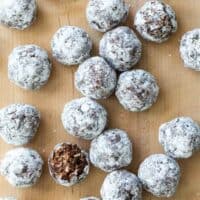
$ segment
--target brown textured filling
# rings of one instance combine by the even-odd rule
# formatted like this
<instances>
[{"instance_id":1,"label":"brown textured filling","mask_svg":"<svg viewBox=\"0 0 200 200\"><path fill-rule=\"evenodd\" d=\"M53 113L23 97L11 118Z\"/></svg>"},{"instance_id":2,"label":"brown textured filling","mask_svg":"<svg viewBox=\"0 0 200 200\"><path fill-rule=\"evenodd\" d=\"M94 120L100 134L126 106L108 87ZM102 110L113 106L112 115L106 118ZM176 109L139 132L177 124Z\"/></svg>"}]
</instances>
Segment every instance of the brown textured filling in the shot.
<instances>
[{"instance_id":1,"label":"brown textured filling","mask_svg":"<svg viewBox=\"0 0 200 200\"><path fill-rule=\"evenodd\" d=\"M84 153L82 153L80 148L75 144L70 144L64 143L56 150L54 150L53 155L50 159L49 162L50 167L54 177L64 180L70 181L71 178L75 176L78 177L84 172L84 168L88 165L88 162L86 157Z\"/></svg>"}]
</instances>

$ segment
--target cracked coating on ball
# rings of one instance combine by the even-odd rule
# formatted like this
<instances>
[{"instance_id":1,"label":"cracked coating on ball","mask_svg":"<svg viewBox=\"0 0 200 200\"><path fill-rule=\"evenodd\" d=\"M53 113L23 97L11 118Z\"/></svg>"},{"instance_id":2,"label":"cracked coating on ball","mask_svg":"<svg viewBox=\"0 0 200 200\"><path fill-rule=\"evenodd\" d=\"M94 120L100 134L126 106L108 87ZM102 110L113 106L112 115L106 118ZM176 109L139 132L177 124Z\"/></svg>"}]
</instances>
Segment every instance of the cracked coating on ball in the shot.
<instances>
[{"instance_id":1,"label":"cracked coating on ball","mask_svg":"<svg viewBox=\"0 0 200 200\"><path fill-rule=\"evenodd\" d=\"M134 112L144 111L148 109L156 102L159 92L159 88L157 84L156 80L153 75L152 75L148 72L143 70L137 69L138 70L133 70L121 73L118 80L116 91L115 93L117 98L120 103L126 110Z\"/></svg>"},{"instance_id":2,"label":"cracked coating on ball","mask_svg":"<svg viewBox=\"0 0 200 200\"><path fill-rule=\"evenodd\" d=\"M154 154L148 157L140 164L138 172L138 176L141 181L143 185L143 188L147 191L158 197L170 197L174 195L179 182L180 176L180 168L178 164L174 159L163 154Z\"/></svg>"},{"instance_id":3,"label":"cracked coating on ball","mask_svg":"<svg viewBox=\"0 0 200 200\"><path fill-rule=\"evenodd\" d=\"M74 65L79 64L86 60L86 59L90 57L90 53L92 48L92 42L88 34L81 28L74 26L64 26L60 28L59 28L52 38L51 45L53 56L57 61L65 65Z\"/></svg>"},{"instance_id":4,"label":"cracked coating on ball","mask_svg":"<svg viewBox=\"0 0 200 200\"><path fill-rule=\"evenodd\" d=\"M177 158L188 158L192 156L194 152L200 150L200 128L198 124L194 120L189 117L179 117L167 122L162 124L159 129L159 141L160 143L163 147L166 154L172 157Z\"/></svg>"},{"instance_id":5,"label":"cracked coating on ball","mask_svg":"<svg viewBox=\"0 0 200 200\"><path fill-rule=\"evenodd\" d=\"M103 58L99 57L93 57L88 59L80 65L78 69L75 74L75 87L85 96L95 99L103 99L107 98L114 92L116 85L117 80L117 76L115 70L111 67L109 65Z\"/></svg>"},{"instance_id":6,"label":"cracked coating on ball","mask_svg":"<svg viewBox=\"0 0 200 200\"><path fill-rule=\"evenodd\" d=\"M1 0L0 3L0 23L9 27L21 30L27 28L32 25L32 24L36 18L37 11L37 7L36 0Z\"/></svg>"},{"instance_id":7,"label":"cracked coating on ball","mask_svg":"<svg viewBox=\"0 0 200 200\"><path fill-rule=\"evenodd\" d=\"M32 45L22 45L15 48L13 50L9 57L8 64L8 77L13 83L21 88L28 90L34 90L39 89L48 82L48 80L50 76L52 66L48 56L47 52L38 46L34 45L30 44Z\"/></svg>"},{"instance_id":8,"label":"cracked coating on ball","mask_svg":"<svg viewBox=\"0 0 200 200\"><path fill-rule=\"evenodd\" d=\"M100 191L102 199L105 200L142 200L142 186L139 180L136 175L125 170L117 170L119 171L115 171L107 175L104 181Z\"/></svg>"},{"instance_id":9,"label":"cracked coating on ball","mask_svg":"<svg viewBox=\"0 0 200 200\"><path fill-rule=\"evenodd\" d=\"M122 130L118 129L111 129L105 131L92 141L91 143L89 155L90 155L90 160L93 165L99 168L104 171L109 172L116 170L129 165L131 163L132 159L132 144L126 132Z\"/></svg>"},{"instance_id":10,"label":"cracked coating on ball","mask_svg":"<svg viewBox=\"0 0 200 200\"><path fill-rule=\"evenodd\" d=\"M24 148L20 147L22 148L18 148L8 151L3 158L0 163L0 174L5 177L8 182L13 186L18 188L29 187L35 184L41 176L42 172L43 161L40 155L34 150L28 148Z\"/></svg>"},{"instance_id":11,"label":"cracked coating on ball","mask_svg":"<svg viewBox=\"0 0 200 200\"><path fill-rule=\"evenodd\" d=\"M128 27L124 26L121 26L108 32L104 34L104 35L100 42L99 51L101 56L105 58L110 65L115 69L119 71L125 71L130 69L135 65L137 64L141 57L142 51L142 45L140 41L137 37L133 30Z\"/></svg>"},{"instance_id":12,"label":"cracked coating on ball","mask_svg":"<svg viewBox=\"0 0 200 200\"><path fill-rule=\"evenodd\" d=\"M69 134L82 138L82 139L91 140L98 136L100 134L101 134L105 127L107 123L107 112L104 107L95 101L89 98L85 97L77 99L71 101L64 106L64 109L61 117L63 125L65 129Z\"/></svg>"},{"instance_id":13,"label":"cracked coating on ball","mask_svg":"<svg viewBox=\"0 0 200 200\"><path fill-rule=\"evenodd\" d=\"M101 200L99 198L95 197L86 197L84 198L79 199L81 200Z\"/></svg>"},{"instance_id":14,"label":"cracked coating on ball","mask_svg":"<svg viewBox=\"0 0 200 200\"><path fill-rule=\"evenodd\" d=\"M135 16L134 22L134 26L135 26L137 30L144 39L154 42L161 43L167 40L171 34L177 31L177 26L176 15L173 9L167 4L160 0L148 0L137 12Z\"/></svg>"},{"instance_id":15,"label":"cracked coating on ball","mask_svg":"<svg viewBox=\"0 0 200 200\"><path fill-rule=\"evenodd\" d=\"M194 29L194 30L186 32L182 37L180 45L180 54L183 61L184 61L185 67L198 71L200 71L200 29Z\"/></svg>"},{"instance_id":16,"label":"cracked coating on ball","mask_svg":"<svg viewBox=\"0 0 200 200\"><path fill-rule=\"evenodd\" d=\"M129 12L129 5L126 4L124 0L89 0L86 11L86 16L90 26L94 29L101 32L105 32L115 27L122 22L126 20L127 17Z\"/></svg>"},{"instance_id":17,"label":"cracked coating on ball","mask_svg":"<svg viewBox=\"0 0 200 200\"><path fill-rule=\"evenodd\" d=\"M5 142L9 144L16 145L22 145L26 144L32 140L32 139L35 135L38 129L40 122L40 112L34 107L30 105L26 104L12 104L6 107L5 107L0 110L0 135Z\"/></svg>"}]
</instances>

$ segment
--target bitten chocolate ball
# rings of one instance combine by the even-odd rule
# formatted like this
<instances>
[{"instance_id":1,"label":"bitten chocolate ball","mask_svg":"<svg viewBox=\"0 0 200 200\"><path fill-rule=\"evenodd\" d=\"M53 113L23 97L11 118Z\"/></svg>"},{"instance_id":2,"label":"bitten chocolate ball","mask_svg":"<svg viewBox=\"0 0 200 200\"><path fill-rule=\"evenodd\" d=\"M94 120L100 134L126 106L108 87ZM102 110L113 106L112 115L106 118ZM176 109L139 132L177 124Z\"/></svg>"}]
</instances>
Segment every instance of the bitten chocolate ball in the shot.
<instances>
[{"instance_id":1,"label":"bitten chocolate ball","mask_svg":"<svg viewBox=\"0 0 200 200\"><path fill-rule=\"evenodd\" d=\"M194 29L194 30L187 32L183 35L181 40L180 47L180 54L183 61L184 61L185 67L198 71L200 71L200 29Z\"/></svg>"},{"instance_id":2,"label":"bitten chocolate ball","mask_svg":"<svg viewBox=\"0 0 200 200\"><path fill-rule=\"evenodd\" d=\"M163 154L155 154L146 158L140 165L138 173L138 176L141 181L143 185L143 188L147 191L158 197L170 197L174 195L179 182L180 176L180 168L177 162L173 159Z\"/></svg>"},{"instance_id":3,"label":"bitten chocolate ball","mask_svg":"<svg viewBox=\"0 0 200 200\"><path fill-rule=\"evenodd\" d=\"M137 12L135 16L134 23L135 26L137 30L144 39L154 42L161 43L167 40L171 34L177 31L177 25L176 16L174 10L167 4L160 0L149 0L145 2L145 3Z\"/></svg>"},{"instance_id":4,"label":"bitten chocolate ball","mask_svg":"<svg viewBox=\"0 0 200 200\"><path fill-rule=\"evenodd\" d=\"M91 27L96 30L101 32L105 32L115 27L121 22L125 21L128 15L129 10L129 6L126 4L124 0L89 0L88 7L87 5L86 13L87 19Z\"/></svg>"},{"instance_id":5,"label":"bitten chocolate ball","mask_svg":"<svg viewBox=\"0 0 200 200\"><path fill-rule=\"evenodd\" d=\"M192 156L195 151L200 150L200 126L194 120L189 117L179 117L172 120L161 125L159 129L159 141L161 145L162 145L164 149L166 154L172 157L177 158L188 158Z\"/></svg>"},{"instance_id":6,"label":"bitten chocolate ball","mask_svg":"<svg viewBox=\"0 0 200 200\"><path fill-rule=\"evenodd\" d=\"M12 104L0 110L0 135L5 142L9 144L16 145L22 145L26 144L32 140L32 139L35 135L38 129L40 122L40 112L34 107L30 105L24 104Z\"/></svg>"},{"instance_id":7,"label":"bitten chocolate ball","mask_svg":"<svg viewBox=\"0 0 200 200\"><path fill-rule=\"evenodd\" d=\"M105 200L141 200L142 198L142 186L139 180L136 175L125 170L117 170L119 171L115 171L107 175L104 181L100 191L102 199Z\"/></svg>"},{"instance_id":8,"label":"bitten chocolate ball","mask_svg":"<svg viewBox=\"0 0 200 200\"><path fill-rule=\"evenodd\" d=\"M48 82L48 80L50 76L52 65L49 59L47 52L38 46L34 45L30 44L32 45L27 45L19 46L13 49L13 50L9 57L8 64L8 77L12 83L13 82L16 85L24 89L29 90L34 90L39 89Z\"/></svg>"},{"instance_id":9,"label":"bitten chocolate ball","mask_svg":"<svg viewBox=\"0 0 200 200\"><path fill-rule=\"evenodd\" d=\"M78 90L85 96L95 99L103 99L107 98L114 92L116 85L117 80L117 76L115 70L111 67L109 65L103 58L99 57L93 57L88 59L80 65L78 69L75 74L75 85L77 89Z\"/></svg>"},{"instance_id":10,"label":"bitten chocolate ball","mask_svg":"<svg viewBox=\"0 0 200 200\"><path fill-rule=\"evenodd\" d=\"M133 30L128 27L124 26L121 26L106 33L103 37L100 42L99 51L101 56L105 58L110 65L115 69L119 71L125 71L130 69L135 65L137 64L141 57L142 49L142 45L140 41L137 37Z\"/></svg>"},{"instance_id":11,"label":"bitten chocolate ball","mask_svg":"<svg viewBox=\"0 0 200 200\"><path fill-rule=\"evenodd\" d=\"M65 129L69 134L82 138L82 139L91 140L98 136L104 129L107 123L107 112L104 107L99 104L95 101L89 98L85 97L82 98L73 100L65 105L61 118L62 118L62 122Z\"/></svg>"},{"instance_id":12,"label":"bitten chocolate ball","mask_svg":"<svg viewBox=\"0 0 200 200\"><path fill-rule=\"evenodd\" d=\"M131 163L132 159L132 144L129 138L128 137L127 133L122 130L118 129L111 129L106 131L105 131L91 142L90 151L90 160L94 166L95 166L107 172L110 172L121 168L127 166Z\"/></svg>"},{"instance_id":13,"label":"bitten chocolate ball","mask_svg":"<svg viewBox=\"0 0 200 200\"><path fill-rule=\"evenodd\" d=\"M58 30L54 35L51 42L51 46L53 55L56 60L61 63L65 65L74 65L79 64L86 60L86 59L90 57L90 52L92 48L92 42L88 34L81 28L74 26L65 26L58 29Z\"/></svg>"},{"instance_id":14,"label":"bitten chocolate ball","mask_svg":"<svg viewBox=\"0 0 200 200\"><path fill-rule=\"evenodd\" d=\"M62 143L56 145L53 150L49 157L48 161L49 169L50 174L55 181L57 183L64 186L68 187L76 184L85 179L89 173L89 164L88 153L81 149L80 147L75 144L66 143Z\"/></svg>"},{"instance_id":15,"label":"bitten chocolate ball","mask_svg":"<svg viewBox=\"0 0 200 200\"><path fill-rule=\"evenodd\" d=\"M36 18L37 8L36 0L1 0L0 3L0 23L9 27L21 30L30 27Z\"/></svg>"},{"instance_id":16,"label":"bitten chocolate ball","mask_svg":"<svg viewBox=\"0 0 200 200\"><path fill-rule=\"evenodd\" d=\"M17 148L7 152L4 158L1 160L0 165L0 174L5 177L8 182L13 186L19 188L29 187L33 185L37 182L40 177L42 173L43 161L40 155L34 150L27 148Z\"/></svg>"},{"instance_id":17,"label":"bitten chocolate ball","mask_svg":"<svg viewBox=\"0 0 200 200\"><path fill-rule=\"evenodd\" d=\"M156 102L158 94L159 94L159 88L155 79L153 75L146 71L137 69L138 70L135 70L124 72L120 75L118 81L116 90L116 94L115 92L117 98L120 103L126 110L134 112L144 111L148 109Z\"/></svg>"},{"instance_id":18,"label":"bitten chocolate ball","mask_svg":"<svg viewBox=\"0 0 200 200\"><path fill-rule=\"evenodd\" d=\"M101 200L99 198L93 197L86 197L84 198L79 199L81 200Z\"/></svg>"}]
</instances>

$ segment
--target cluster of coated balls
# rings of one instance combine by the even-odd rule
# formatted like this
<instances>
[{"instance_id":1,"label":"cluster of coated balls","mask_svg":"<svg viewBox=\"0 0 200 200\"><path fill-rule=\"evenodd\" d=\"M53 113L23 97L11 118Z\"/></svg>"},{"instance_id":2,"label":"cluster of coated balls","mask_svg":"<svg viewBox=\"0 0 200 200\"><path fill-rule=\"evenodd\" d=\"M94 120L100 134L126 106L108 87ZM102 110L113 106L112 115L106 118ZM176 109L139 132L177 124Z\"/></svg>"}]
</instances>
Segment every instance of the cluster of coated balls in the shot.
<instances>
[{"instance_id":1,"label":"cluster of coated balls","mask_svg":"<svg viewBox=\"0 0 200 200\"><path fill-rule=\"evenodd\" d=\"M92 28L101 32L105 32L99 44L99 56L89 58L92 47L92 42L88 34L81 28L73 26L63 26L54 35L51 42L52 53L54 58L64 65L79 65L78 69L75 74L75 86L85 97L73 100L65 105L61 117L65 131L74 136L91 141L89 154L78 145L65 142L56 145L50 155L48 160L49 172L56 183L68 187L78 183L86 178L90 169L90 162L96 167L108 173L104 181L100 191L103 200L142 200L142 188L158 197L170 197L175 193L180 177L180 168L175 159L182 158L188 158L200 149L200 126L189 117L179 117L161 125L159 129L159 142L163 147L166 154L154 154L148 157L140 164L137 176L132 173L122 169L130 164L133 156L132 143L125 131L118 129L107 129L107 110L95 100L106 99L114 93L122 106L128 111L137 112L148 110L156 101L159 93L159 88L153 75L142 69L132 69L140 60L142 53L142 44L132 29L125 26L116 27L128 17L129 7L123 0L89 0L86 12L87 20ZM24 89L31 90L39 89L48 82L51 72L52 65L46 51L38 46L32 45L22 45L14 48L8 59L8 76L11 82ZM176 14L170 6L159 0L148 0L136 13L134 20L134 26L142 38L152 42L161 43L167 40L177 29ZM35 107L25 104L12 104L0 110L0 135L6 143L18 146L29 143L37 132L40 122L40 113ZM16 187L28 187L34 185L42 174L43 159L34 149L19 147L6 153L0 164L0 172L10 184ZM36 0L1 0L0 5L0 23L9 27L22 30L29 27L36 20L37 8ZM181 56L186 66L200 72L200 30L196 29L185 34L182 38L180 46ZM86 197L81 200L99 200L95 197ZM1 199L12 199L11 197Z\"/></svg>"}]
</instances>

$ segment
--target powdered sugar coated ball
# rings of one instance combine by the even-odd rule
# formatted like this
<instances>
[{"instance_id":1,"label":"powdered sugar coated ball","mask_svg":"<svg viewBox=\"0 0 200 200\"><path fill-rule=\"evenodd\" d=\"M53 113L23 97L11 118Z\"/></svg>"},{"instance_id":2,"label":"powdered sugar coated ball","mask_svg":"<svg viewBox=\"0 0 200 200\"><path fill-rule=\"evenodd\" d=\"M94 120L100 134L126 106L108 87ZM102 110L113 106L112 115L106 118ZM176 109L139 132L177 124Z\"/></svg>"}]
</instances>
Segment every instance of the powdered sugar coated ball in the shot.
<instances>
[{"instance_id":1,"label":"powdered sugar coated ball","mask_svg":"<svg viewBox=\"0 0 200 200\"><path fill-rule=\"evenodd\" d=\"M174 10L167 4L160 0L149 0L145 2L145 3L137 12L135 16L134 23L135 26L137 30L144 39L154 42L160 43L166 41L172 33L176 32L177 28L177 24L176 17Z\"/></svg>"},{"instance_id":2,"label":"powdered sugar coated ball","mask_svg":"<svg viewBox=\"0 0 200 200\"><path fill-rule=\"evenodd\" d=\"M12 104L0 110L0 135L5 142L9 144L18 145L22 145L26 144L32 140L32 139L35 135L38 129L40 122L40 112L34 107L30 105L24 104Z\"/></svg>"},{"instance_id":3,"label":"powdered sugar coated ball","mask_svg":"<svg viewBox=\"0 0 200 200\"><path fill-rule=\"evenodd\" d=\"M91 27L96 30L101 32L105 32L113 28L119 24L121 22L125 21L126 17L127 18L129 10L129 6L126 4L124 0L89 0L88 7L87 5L86 13L87 19Z\"/></svg>"},{"instance_id":4,"label":"powdered sugar coated ball","mask_svg":"<svg viewBox=\"0 0 200 200\"><path fill-rule=\"evenodd\" d=\"M116 91L115 93L117 98L120 103L125 109L133 112L144 111L148 109L156 102L159 92L159 88L157 84L156 80L153 75L146 71L137 69L137 70L128 71L121 74L120 74L117 85Z\"/></svg>"},{"instance_id":5,"label":"powdered sugar coated ball","mask_svg":"<svg viewBox=\"0 0 200 200\"><path fill-rule=\"evenodd\" d=\"M90 52L92 48L92 42L88 34L81 28L74 26L64 26L57 30L57 31L54 35L51 42L51 46L53 55L56 60L65 65L74 65L79 64L86 60L86 59L90 57Z\"/></svg>"},{"instance_id":6,"label":"powdered sugar coated ball","mask_svg":"<svg viewBox=\"0 0 200 200\"><path fill-rule=\"evenodd\" d=\"M99 51L100 51L100 55L105 58L110 65L115 69L119 71L125 71L130 69L135 65L137 64L141 57L142 49L142 45L141 43L134 32L129 27L123 26L121 26L108 32L104 35L100 42Z\"/></svg>"},{"instance_id":7,"label":"powdered sugar coated ball","mask_svg":"<svg viewBox=\"0 0 200 200\"><path fill-rule=\"evenodd\" d=\"M110 172L121 168L127 166L131 163L132 159L132 144L129 138L128 137L127 133L122 130L118 129L111 129L106 131L105 131L91 142L90 151L90 160L94 166L95 166L107 172Z\"/></svg>"},{"instance_id":8,"label":"powdered sugar coated ball","mask_svg":"<svg viewBox=\"0 0 200 200\"><path fill-rule=\"evenodd\" d=\"M102 106L95 101L89 98L85 97L82 98L73 100L66 104L63 111L62 116L62 122L65 129L68 132L72 135L75 136L88 140L91 140L98 136L104 129L107 123L107 112L103 106Z\"/></svg>"},{"instance_id":9,"label":"powdered sugar coated ball","mask_svg":"<svg viewBox=\"0 0 200 200\"><path fill-rule=\"evenodd\" d=\"M24 89L29 90L34 90L39 89L48 82L49 76L50 78L51 68L52 66L48 56L47 52L38 46L36 45L24 45L14 48L13 50L9 57L8 66L8 76L9 80L18 86Z\"/></svg>"},{"instance_id":10,"label":"powdered sugar coated ball","mask_svg":"<svg viewBox=\"0 0 200 200\"><path fill-rule=\"evenodd\" d=\"M138 172L138 176L141 181L143 185L143 188L147 191L158 197L170 197L174 195L179 182L180 176L180 168L177 162L173 159L163 154L153 154L145 159L140 165Z\"/></svg>"},{"instance_id":11,"label":"powdered sugar coated ball","mask_svg":"<svg viewBox=\"0 0 200 200\"><path fill-rule=\"evenodd\" d=\"M184 61L185 67L198 71L200 71L200 29L194 29L194 30L187 32L183 35L181 40L180 47L180 52L182 60Z\"/></svg>"},{"instance_id":12,"label":"powdered sugar coated ball","mask_svg":"<svg viewBox=\"0 0 200 200\"><path fill-rule=\"evenodd\" d=\"M0 3L0 23L7 26L11 28L15 28L21 30L22 30L29 27L33 23L36 18L37 11L37 7L36 0L1 0Z\"/></svg>"},{"instance_id":13,"label":"powdered sugar coated ball","mask_svg":"<svg viewBox=\"0 0 200 200\"><path fill-rule=\"evenodd\" d=\"M172 120L161 125L159 129L159 141L163 147L164 149L166 154L172 157L177 158L188 158L192 156L194 152L200 150L200 128L199 124L189 117L179 117Z\"/></svg>"},{"instance_id":14,"label":"powdered sugar coated ball","mask_svg":"<svg viewBox=\"0 0 200 200\"><path fill-rule=\"evenodd\" d=\"M10 184L15 187L21 188L25 187L29 187L35 184L41 176L42 172L43 161L40 155L34 150L27 148L17 148L12 150L8 151L3 159L0 163L0 171L1 175L5 177Z\"/></svg>"},{"instance_id":15,"label":"powdered sugar coated ball","mask_svg":"<svg viewBox=\"0 0 200 200\"><path fill-rule=\"evenodd\" d=\"M91 98L96 99L103 99L107 98L114 92L117 80L117 76L115 70L111 67L109 65L103 58L99 57L93 57L88 59L80 65L78 69L75 74L75 85L78 90L84 95Z\"/></svg>"},{"instance_id":16,"label":"powdered sugar coated ball","mask_svg":"<svg viewBox=\"0 0 200 200\"><path fill-rule=\"evenodd\" d=\"M139 180L136 175L125 170L118 170L113 172L112 172L106 176L100 191L102 199L105 200L142 200L142 186Z\"/></svg>"}]
</instances>

